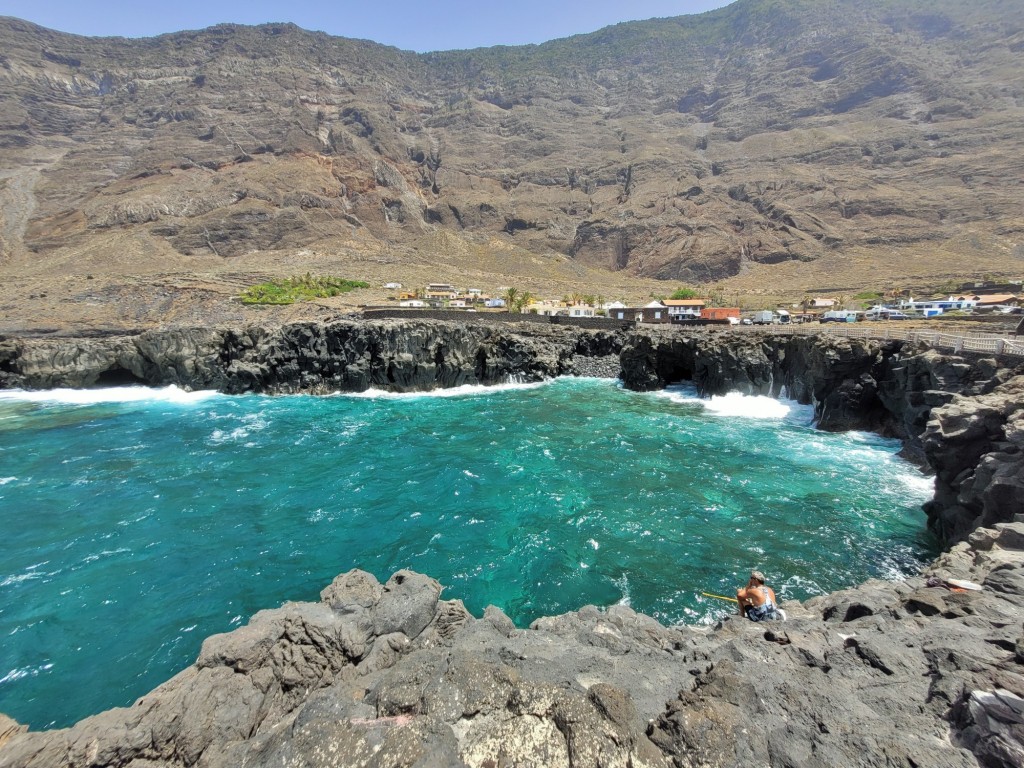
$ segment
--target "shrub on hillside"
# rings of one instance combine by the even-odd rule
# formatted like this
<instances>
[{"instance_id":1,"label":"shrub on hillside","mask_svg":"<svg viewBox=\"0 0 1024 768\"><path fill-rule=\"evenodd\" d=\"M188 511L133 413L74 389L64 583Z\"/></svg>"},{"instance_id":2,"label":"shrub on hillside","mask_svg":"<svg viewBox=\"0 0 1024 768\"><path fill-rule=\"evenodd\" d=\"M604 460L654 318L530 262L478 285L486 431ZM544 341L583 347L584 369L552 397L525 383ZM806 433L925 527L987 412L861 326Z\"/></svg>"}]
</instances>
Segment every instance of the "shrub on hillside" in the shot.
<instances>
[{"instance_id":1,"label":"shrub on hillside","mask_svg":"<svg viewBox=\"0 0 1024 768\"><path fill-rule=\"evenodd\" d=\"M287 305L297 301L336 296L356 289L369 287L369 283L333 277L315 277L308 273L303 276L298 276L268 282L249 287L242 292L240 297L243 304L272 305Z\"/></svg>"}]
</instances>

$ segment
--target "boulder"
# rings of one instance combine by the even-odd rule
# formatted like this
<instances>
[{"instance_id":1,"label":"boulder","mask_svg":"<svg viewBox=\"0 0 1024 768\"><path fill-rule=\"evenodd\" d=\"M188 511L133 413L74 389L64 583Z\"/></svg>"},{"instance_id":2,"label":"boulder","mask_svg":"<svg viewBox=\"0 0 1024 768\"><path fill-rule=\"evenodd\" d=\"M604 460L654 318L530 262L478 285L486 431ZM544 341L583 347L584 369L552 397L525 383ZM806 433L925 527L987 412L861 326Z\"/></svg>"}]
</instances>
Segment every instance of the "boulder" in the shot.
<instances>
[{"instance_id":1,"label":"boulder","mask_svg":"<svg viewBox=\"0 0 1024 768\"><path fill-rule=\"evenodd\" d=\"M411 571L403 570L394 574L384 586L381 594L371 613L375 635L382 636L399 632L410 638L418 636L434 618L442 587L437 581Z\"/></svg>"}]
</instances>

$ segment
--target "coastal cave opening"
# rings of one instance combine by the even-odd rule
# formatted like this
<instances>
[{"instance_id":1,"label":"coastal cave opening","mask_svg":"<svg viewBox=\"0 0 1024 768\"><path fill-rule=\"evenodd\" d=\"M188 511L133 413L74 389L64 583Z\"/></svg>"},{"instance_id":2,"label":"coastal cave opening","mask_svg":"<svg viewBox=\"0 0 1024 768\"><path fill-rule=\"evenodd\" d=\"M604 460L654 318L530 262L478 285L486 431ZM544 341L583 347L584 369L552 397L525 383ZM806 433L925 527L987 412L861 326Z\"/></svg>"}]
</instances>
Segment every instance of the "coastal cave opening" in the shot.
<instances>
[{"instance_id":1,"label":"coastal cave opening","mask_svg":"<svg viewBox=\"0 0 1024 768\"><path fill-rule=\"evenodd\" d=\"M688 383L693 381L693 372L689 370L678 370L671 375L665 377L665 383L667 387L674 384Z\"/></svg>"},{"instance_id":2,"label":"coastal cave opening","mask_svg":"<svg viewBox=\"0 0 1024 768\"><path fill-rule=\"evenodd\" d=\"M150 382L136 375L130 371L118 365L116 365L100 373L93 386L97 388L148 385Z\"/></svg>"},{"instance_id":3,"label":"coastal cave opening","mask_svg":"<svg viewBox=\"0 0 1024 768\"><path fill-rule=\"evenodd\" d=\"M659 377L664 381L666 386L688 382L692 382L694 378L693 366L687 364L687 362L679 357L674 356L666 360L659 360L658 371Z\"/></svg>"}]
</instances>

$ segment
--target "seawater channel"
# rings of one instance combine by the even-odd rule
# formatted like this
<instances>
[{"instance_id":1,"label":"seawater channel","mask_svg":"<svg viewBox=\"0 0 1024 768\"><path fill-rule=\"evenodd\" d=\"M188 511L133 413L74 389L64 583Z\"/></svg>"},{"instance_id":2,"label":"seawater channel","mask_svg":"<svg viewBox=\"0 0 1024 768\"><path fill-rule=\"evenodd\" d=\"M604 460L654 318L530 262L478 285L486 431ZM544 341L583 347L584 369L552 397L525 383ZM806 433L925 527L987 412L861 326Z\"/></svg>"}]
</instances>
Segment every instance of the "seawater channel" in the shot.
<instances>
[{"instance_id":1,"label":"seawater channel","mask_svg":"<svg viewBox=\"0 0 1024 768\"><path fill-rule=\"evenodd\" d=\"M830 434L814 429L811 409L790 402L736 395L703 400L686 387L639 395L609 380L564 378L538 385L459 389L418 395L239 396L137 388L78 391L0 392L0 638L0 710L35 728L66 726L89 714L131 702L194 661L204 637L241 626L254 612L293 600L312 600L337 574L360 567L383 581L401 567L427 573L445 585L444 599L461 599L475 616L494 603L523 628L538 616L623 602L666 623L713 623L732 607L700 593L732 594L754 566L764 571L781 599L807 599L876 577L895 579L914 572L938 552L919 506L931 496L932 482L897 456L898 442L867 433Z\"/></svg>"}]
</instances>

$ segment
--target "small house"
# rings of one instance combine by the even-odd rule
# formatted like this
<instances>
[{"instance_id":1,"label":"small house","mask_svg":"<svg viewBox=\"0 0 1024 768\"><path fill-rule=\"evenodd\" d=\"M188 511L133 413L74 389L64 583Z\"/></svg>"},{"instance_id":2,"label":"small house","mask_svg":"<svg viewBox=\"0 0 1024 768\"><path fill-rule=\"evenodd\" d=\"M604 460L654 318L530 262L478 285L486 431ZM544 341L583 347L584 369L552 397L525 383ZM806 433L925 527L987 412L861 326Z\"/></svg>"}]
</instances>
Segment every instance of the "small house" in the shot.
<instances>
[{"instance_id":1,"label":"small house","mask_svg":"<svg viewBox=\"0 0 1024 768\"><path fill-rule=\"evenodd\" d=\"M652 302L642 307L625 307L608 310L608 317L617 320L632 321L637 323L658 324L666 324L670 322L668 308L659 302Z\"/></svg>"},{"instance_id":2,"label":"small house","mask_svg":"<svg viewBox=\"0 0 1024 768\"><path fill-rule=\"evenodd\" d=\"M900 301L898 308L905 311L920 313L925 317L933 317L949 311L964 310L972 310L977 304L977 298L965 296L959 297L950 296L947 300L940 299L916 300L912 298Z\"/></svg>"},{"instance_id":3,"label":"small house","mask_svg":"<svg viewBox=\"0 0 1024 768\"><path fill-rule=\"evenodd\" d=\"M971 298L976 300L978 307L1013 306L1019 306L1019 300L1017 295L1006 293L997 294L977 295Z\"/></svg>"},{"instance_id":4,"label":"small house","mask_svg":"<svg viewBox=\"0 0 1024 768\"><path fill-rule=\"evenodd\" d=\"M829 310L835 307L837 303L836 299L824 298L811 298L804 302L804 308L811 310Z\"/></svg>"},{"instance_id":5,"label":"small house","mask_svg":"<svg viewBox=\"0 0 1024 768\"><path fill-rule=\"evenodd\" d=\"M704 299L666 299L661 302L668 310L669 316L671 321L676 322L699 319L701 310L705 307L706 303Z\"/></svg>"},{"instance_id":6,"label":"small house","mask_svg":"<svg viewBox=\"0 0 1024 768\"><path fill-rule=\"evenodd\" d=\"M428 284L424 292L424 297L429 300L432 299L440 300L453 299L457 297L457 292L454 286L450 284L438 284Z\"/></svg>"},{"instance_id":7,"label":"small house","mask_svg":"<svg viewBox=\"0 0 1024 768\"><path fill-rule=\"evenodd\" d=\"M565 305L560 302L545 300L539 300L530 303L523 308L523 313L547 316L564 315L568 315Z\"/></svg>"},{"instance_id":8,"label":"small house","mask_svg":"<svg viewBox=\"0 0 1024 768\"><path fill-rule=\"evenodd\" d=\"M571 317L595 317L595 310L592 306L584 304L576 304L568 307L568 315Z\"/></svg>"},{"instance_id":9,"label":"small house","mask_svg":"<svg viewBox=\"0 0 1024 768\"><path fill-rule=\"evenodd\" d=\"M728 324L739 324L740 320L740 309L737 307L706 307L700 312L701 319L708 322Z\"/></svg>"}]
</instances>

